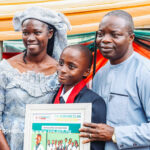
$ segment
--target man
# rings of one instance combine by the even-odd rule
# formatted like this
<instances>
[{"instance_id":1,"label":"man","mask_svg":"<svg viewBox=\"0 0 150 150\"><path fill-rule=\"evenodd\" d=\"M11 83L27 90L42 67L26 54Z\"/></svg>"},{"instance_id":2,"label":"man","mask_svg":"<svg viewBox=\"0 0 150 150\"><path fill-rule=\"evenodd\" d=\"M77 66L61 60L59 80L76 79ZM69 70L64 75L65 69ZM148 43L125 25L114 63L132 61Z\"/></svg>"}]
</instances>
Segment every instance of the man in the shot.
<instances>
[{"instance_id":1,"label":"man","mask_svg":"<svg viewBox=\"0 0 150 150\"><path fill-rule=\"evenodd\" d=\"M77 140L75 140L75 144L76 150L79 150L79 146Z\"/></svg>"},{"instance_id":2,"label":"man","mask_svg":"<svg viewBox=\"0 0 150 150\"><path fill-rule=\"evenodd\" d=\"M49 139L47 142L47 150L51 150L50 147L51 149L50 141Z\"/></svg>"},{"instance_id":3,"label":"man","mask_svg":"<svg viewBox=\"0 0 150 150\"><path fill-rule=\"evenodd\" d=\"M132 17L128 13L121 10L115 10L106 14L99 25L99 29L97 35L96 43L102 54L105 58L109 59L108 63L101 69L99 71L94 78L93 85L93 90L103 97L106 103L107 107L107 125L103 124L85 123L84 126L92 128L83 128L79 130L86 133L79 135L82 137L87 137L90 139L84 140L84 143L95 141L107 141L105 146L105 150L116 150L120 149L137 150L149 150L150 148L150 87L150 61L133 51L132 43L134 39L134 32L133 34L134 27Z\"/></svg>"},{"instance_id":4,"label":"man","mask_svg":"<svg viewBox=\"0 0 150 150\"><path fill-rule=\"evenodd\" d=\"M68 149L66 150L71 150L72 148L72 138L69 138L68 147Z\"/></svg>"},{"instance_id":5,"label":"man","mask_svg":"<svg viewBox=\"0 0 150 150\"><path fill-rule=\"evenodd\" d=\"M57 150L58 146L57 141L55 138L54 146L56 150Z\"/></svg>"},{"instance_id":6,"label":"man","mask_svg":"<svg viewBox=\"0 0 150 150\"><path fill-rule=\"evenodd\" d=\"M37 134L36 139L36 145L34 149L35 150L44 150L44 149L41 143L41 138L42 138L41 134Z\"/></svg>"},{"instance_id":7,"label":"man","mask_svg":"<svg viewBox=\"0 0 150 150\"><path fill-rule=\"evenodd\" d=\"M60 140L59 150L64 150L63 140Z\"/></svg>"},{"instance_id":8,"label":"man","mask_svg":"<svg viewBox=\"0 0 150 150\"><path fill-rule=\"evenodd\" d=\"M70 150L76 150L75 143L73 142L70 144L72 145L72 149Z\"/></svg>"},{"instance_id":9,"label":"man","mask_svg":"<svg viewBox=\"0 0 150 150\"><path fill-rule=\"evenodd\" d=\"M68 145L68 141L67 143L68 139L66 137L65 139L64 150L67 150Z\"/></svg>"},{"instance_id":10,"label":"man","mask_svg":"<svg viewBox=\"0 0 150 150\"><path fill-rule=\"evenodd\" d=\"M47 150L54 150L55 148L54 140L53 139L51 144L50 145L50 140L48 140L47 145Z\"/></svg>"}]
</instances>

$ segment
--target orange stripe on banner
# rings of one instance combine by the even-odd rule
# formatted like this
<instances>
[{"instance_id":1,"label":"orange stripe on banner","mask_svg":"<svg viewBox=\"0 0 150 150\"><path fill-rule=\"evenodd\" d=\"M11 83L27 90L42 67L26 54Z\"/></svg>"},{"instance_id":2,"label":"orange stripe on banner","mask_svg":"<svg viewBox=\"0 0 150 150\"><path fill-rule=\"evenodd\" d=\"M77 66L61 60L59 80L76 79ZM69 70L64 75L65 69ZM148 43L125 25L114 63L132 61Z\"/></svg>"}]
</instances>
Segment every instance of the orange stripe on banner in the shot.
<instances>
[{"instance_id":1,"label":"orange stripe on banner","mask_svg":"<svg viewBox=\"0 0 150 150\"><path fill-rule=\"evenodd\" d=\"M98 49L97 51L97 59L96 63L97 61L96 66L96 72L103 66L105 65L108 60L102 56L102 55ZM92 79L93 71L93 65L92 65L90 74L85 80L86 84L87 83ZM94 53L93 54L94 56ZM93 62L94 62L94 61L93 60Z\"/></svg>"},{"instance_id":2,"label":"orange stripe on banner","mask_svg":"<svg viewBox=\"0 0 150 150\"><path fill-rule=\"evenodd\" d=\"M150 59L150 51L145 48L134 42L133 45L134 50L143 56L149 59Z\"/></svg>"}]
</instances>

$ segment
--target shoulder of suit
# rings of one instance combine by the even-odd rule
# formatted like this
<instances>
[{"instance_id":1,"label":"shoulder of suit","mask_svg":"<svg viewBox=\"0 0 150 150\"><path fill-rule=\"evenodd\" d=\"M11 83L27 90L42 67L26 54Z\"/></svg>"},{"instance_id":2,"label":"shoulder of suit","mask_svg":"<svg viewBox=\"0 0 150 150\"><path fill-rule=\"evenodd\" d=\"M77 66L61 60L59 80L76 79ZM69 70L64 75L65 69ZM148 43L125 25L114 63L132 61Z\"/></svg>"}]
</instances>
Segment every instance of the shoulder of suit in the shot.
<instances>
[{"instance_id":1,"label":"shoulder of suit","mask_svg":"<svg viewBox=\"0 0 150 150\"><path fill-rule=\"evenodd\" d=\"M101 97L96 93L90 89L85 86L80 92L79 94L82 94L83 97L87 97L90 98L90 96L92 101L97 100L103 100L103 98Z\"/></svg>"}]
</instances>

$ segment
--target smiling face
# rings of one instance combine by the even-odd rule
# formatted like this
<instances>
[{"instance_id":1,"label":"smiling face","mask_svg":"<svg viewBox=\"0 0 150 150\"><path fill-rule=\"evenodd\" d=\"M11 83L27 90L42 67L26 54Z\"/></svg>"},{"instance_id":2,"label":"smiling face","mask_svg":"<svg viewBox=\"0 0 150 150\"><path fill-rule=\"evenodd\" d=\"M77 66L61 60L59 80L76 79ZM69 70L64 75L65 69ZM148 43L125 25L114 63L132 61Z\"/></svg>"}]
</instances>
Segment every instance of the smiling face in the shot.
<instances>
[{"instance_id":1,"label":"smiling face","mask_svg":"<svg viewBox=\"0 0 150 150\"><path fill-rule=\"evenodd\" d=\"M55 144L57 144L57 140L55 140Z\"/></svg>"},{"instance_id":2,"label":"smiling face","mask_svg":"<svg viewBox=\"0 0 150 150\"><path fill-rule=\"evenodd\" d=\"M54 144L54 140L52 140L52 144Z\"/></svg>"},{"instance_id":3,"label":"smiling face","mask_svg":"<svg viewBox=\"0 0 150 150\"><path fill-rule=\"evenodd\" d=\"M75 143L75 146L78 147L78 143Z\"/></svg>"},{"instance_id":4,"label":"smiling face","mask_svg":"<svg viewBox=\"0 0 150 150\"><path fill-rule=\"evenodd\" d=\"M48 39L52 37L53 33L53 31L49 30L48 31L48 26L45 24L37 20L33 19L28 19L24 21L22 25L22 36L23 42L25 46L27 49L27 53L31 55L37 55L41 53L42 52L46 53L47 49Z\"/></svg>"},{"instance_id":5,"label":"smiling face","mask_svg":"<svg viewBox=\"0 0 150 150\"><path fill-rule=\"evenodd\" d=\"M100 24L99 29L97 33L96 43L102 54L105 58L110 59L111 64L118 64L122 62L128 58L132 53L132 44L134 37L134 35L128 33L128 27L126 21L120 17L114 16L105 16Z\"/></svg>"},{"instance_id":6,"label":"smiling face","mask_svg":"<svg viewBox=\"0 0 150 150\"><path fill-rule=\"evenodd\" d=\"M40 144L41 140L41 136L39 135L37 135L36 139L36 143L37 145Z\"/></svg>"},{"instance_id":7,"label":"smiling face","mask_svg":"<svg viewBox=\"0 0 150 150\"><path fill-rule=\"evenodd\" d=\"M49 141L48 139L47 144L50 145L50 140Z\"/></svg>"},{"instance_id":8,"label":"smiling face","mask_svg":"<svg viewBox=\"0 0 150 150\"><path fill-rule=\"evenodd\" d=\"M62 53L60 57L58 69L58 72L59 82L64 85L65 91L67 91L83 79L84 75L86 77L89 73L90 69L89 68L89 59L86 54L82 51L75 48L69 47L62 52Z\"/></svg>"}]
</instances>

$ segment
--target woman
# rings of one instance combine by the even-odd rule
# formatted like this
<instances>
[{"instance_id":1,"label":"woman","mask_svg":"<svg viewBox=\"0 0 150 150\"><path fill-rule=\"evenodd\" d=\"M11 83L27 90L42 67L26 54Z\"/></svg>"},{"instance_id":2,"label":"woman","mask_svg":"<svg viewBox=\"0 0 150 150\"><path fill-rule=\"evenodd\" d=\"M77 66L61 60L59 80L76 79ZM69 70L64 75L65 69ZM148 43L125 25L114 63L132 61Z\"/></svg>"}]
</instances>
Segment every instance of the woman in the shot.
<instances>
[{"instance_id":1,"label":"woman","mask_svg":"<svg viewBox=\"0 0 150 150\"><path fill-rule=\"evenodd\" d=\"M70 27L70 25L66 17L60 13L55 12L51 10L38 7L32 7L20 13L16 13L13 20L13 24L16 31L22 31L23 42L26 48L25 52L7 60L1 61L0 66L0 150L23 150L23 140L25 109L26 104L30 104L51 103L56 90L57 90L58 86L56 70L57 62L55 59L58 59L62 49L66 46L67 42L67 26Z\"/></svg>"}]
</instances>

